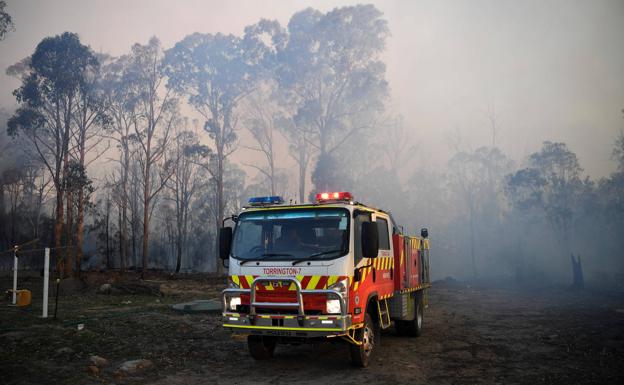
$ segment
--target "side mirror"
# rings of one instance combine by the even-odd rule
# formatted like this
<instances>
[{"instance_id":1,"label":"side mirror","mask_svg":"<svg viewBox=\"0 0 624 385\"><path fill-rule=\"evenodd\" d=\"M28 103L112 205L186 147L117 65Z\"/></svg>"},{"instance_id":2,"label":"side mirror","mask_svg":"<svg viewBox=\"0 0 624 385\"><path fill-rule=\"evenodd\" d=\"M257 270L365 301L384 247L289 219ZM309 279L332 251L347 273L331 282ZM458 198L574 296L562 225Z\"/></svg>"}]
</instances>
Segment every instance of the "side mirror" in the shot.
<instances>
[{"instance_id":1,"label":"side mirror","mask_svg":"<svg viewBox=\"0 0 624 385\"><path fill-rule=\"evenodd\" d=\"M223 260L227 260L229 257L231 247L232 239L232 228L228 227L223 227L219 229L219 257Z\"/></svg>"},{"instance_id":2,"label":"side mirror","mask_svg":"<svg viewBox=\"0 0 624 385\"><path fill-rule=\"evenodd\" d=\"M363 222L361 230L362 252L363 257L368 258L376 258L378 254L379 248L379 240L377 224L374 222Z\"/></svg>"},{"instance_id":3,"label":"side mirror","mask_svg":"<svg viewBox=\"0 0 624 385\"><path fill-rule=\"evenodd\" d=\"M421 237L423 238L427 238L428 236L428 229L426 228L422 228L421 231Z\"/></svg>"}]
</instances>

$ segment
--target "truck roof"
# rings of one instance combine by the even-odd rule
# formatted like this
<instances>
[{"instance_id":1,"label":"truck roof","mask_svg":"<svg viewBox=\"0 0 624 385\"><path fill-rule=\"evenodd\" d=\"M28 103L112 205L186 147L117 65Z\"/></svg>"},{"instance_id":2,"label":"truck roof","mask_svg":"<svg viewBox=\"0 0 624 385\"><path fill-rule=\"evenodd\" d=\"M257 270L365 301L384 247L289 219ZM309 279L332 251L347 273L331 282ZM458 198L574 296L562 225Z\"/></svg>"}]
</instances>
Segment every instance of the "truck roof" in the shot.
<instances>
[{"instance_id":1,"label":"truck roof","mask_svg":"<svg viewBox=\"0 0 624 385\"><path fill-rule=\"evenodd\" d=\"M327 207L341 207L343 208L350 207L372 212L373 213L380 213L388 215L392 225L394 234L404 234L401 228L394 219L391 213L356 201L325 201L327 202L291 204L293 203L285 204L286 203L277 204L271 204L249 205L242 208L243 212L273 210L293 209Z\"/></svg>"}]
</instances>

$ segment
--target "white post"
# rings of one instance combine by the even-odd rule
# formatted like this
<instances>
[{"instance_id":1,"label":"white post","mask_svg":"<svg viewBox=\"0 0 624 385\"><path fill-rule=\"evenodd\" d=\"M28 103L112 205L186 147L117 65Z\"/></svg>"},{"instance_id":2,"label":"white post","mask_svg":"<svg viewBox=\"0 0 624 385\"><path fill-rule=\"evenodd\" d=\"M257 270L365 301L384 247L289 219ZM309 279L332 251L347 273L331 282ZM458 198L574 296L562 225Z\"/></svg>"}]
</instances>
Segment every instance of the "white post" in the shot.
<instances>
[{"instance_id":1,"label":"white post","mask_svg":"<svg viewBox=\"0 0 624 385\"><path fill-rule=\"evenodd\" d=\"M18 263L17 250L17 246L15 246L14 249L14 269L13 282L12 303L14 305L16 305L17 297L17 293L16 295L17 289L17 277Z\"/></svg>"},{"instance_id":2,"label":"white post","mask_svg":"<svg viewBox=\"0 0 624 385\"><path fill-rule=\"evenodd\" d=\"M45 247L44 268L44 274L43 297L43 303L42 318L48 318L48 301L49 279L49 269L50 249Z\"/></svg>"}]
</instances>

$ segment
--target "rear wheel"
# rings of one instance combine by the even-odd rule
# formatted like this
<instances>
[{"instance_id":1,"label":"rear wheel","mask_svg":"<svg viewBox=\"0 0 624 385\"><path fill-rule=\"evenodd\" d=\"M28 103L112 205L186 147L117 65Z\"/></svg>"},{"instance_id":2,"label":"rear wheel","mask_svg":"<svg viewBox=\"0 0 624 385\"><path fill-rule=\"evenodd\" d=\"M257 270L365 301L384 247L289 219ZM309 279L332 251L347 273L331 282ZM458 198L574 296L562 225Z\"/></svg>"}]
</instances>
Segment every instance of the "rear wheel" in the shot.
<instances>
[{"instance_id":1,"label":"rear wheel","mask_svg":"<svg viewBox=\"0 0 624 385\"><path fill-rule=\"evenodd\" d=\"M363 367L367 367L373 354L377 338L377 329L373 321L371 316L368 312L365 316L364 326L356 331L355 336L357 341L361 341L362 345L350 345L351 362L354 366Z\"/></svg>"},{"instance_id":2,"label":"rear wheel","mask_svg":"<svg viewBox=\"0 0 624 385\"><path fill-rule=\"evenodd\" d=\"M398 335L405 336L416 337L422 334L424 307L421 293L417 293L415 300L415 316L413 320L395 320L395 328Z\"/></svg>"},{"instance_id":3,"label":"rear wheel","mask_svg":"<svg viewBox=\"0 0 624 385\"><path fill-rule=\"evenodd\" d=\"M268 359L272 357L277 343L275 337L271 337L254 335L249 335L247 340L249 352L252 357L257 360L264 360Z\"/></svg>"}]
</instances>

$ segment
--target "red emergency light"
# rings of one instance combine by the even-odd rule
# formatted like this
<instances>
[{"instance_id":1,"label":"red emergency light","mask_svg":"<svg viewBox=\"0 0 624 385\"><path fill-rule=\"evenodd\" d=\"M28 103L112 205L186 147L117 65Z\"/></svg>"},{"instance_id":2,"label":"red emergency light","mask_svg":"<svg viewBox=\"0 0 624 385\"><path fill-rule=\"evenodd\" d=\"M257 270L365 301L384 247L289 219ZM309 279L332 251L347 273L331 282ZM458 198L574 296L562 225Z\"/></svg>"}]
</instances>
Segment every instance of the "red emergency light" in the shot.
<instances>
[{"instance_id":1,"label":"red emergency light","mask_svg":"<svg viewBox=\"0 0 624 385\"><path fill-rule=\"evenodd\" d=\"M331 201L353 201L353 195L349 192L325 192L321 193L316 193L316 203Z\"/></svg>"}]
</instances>

